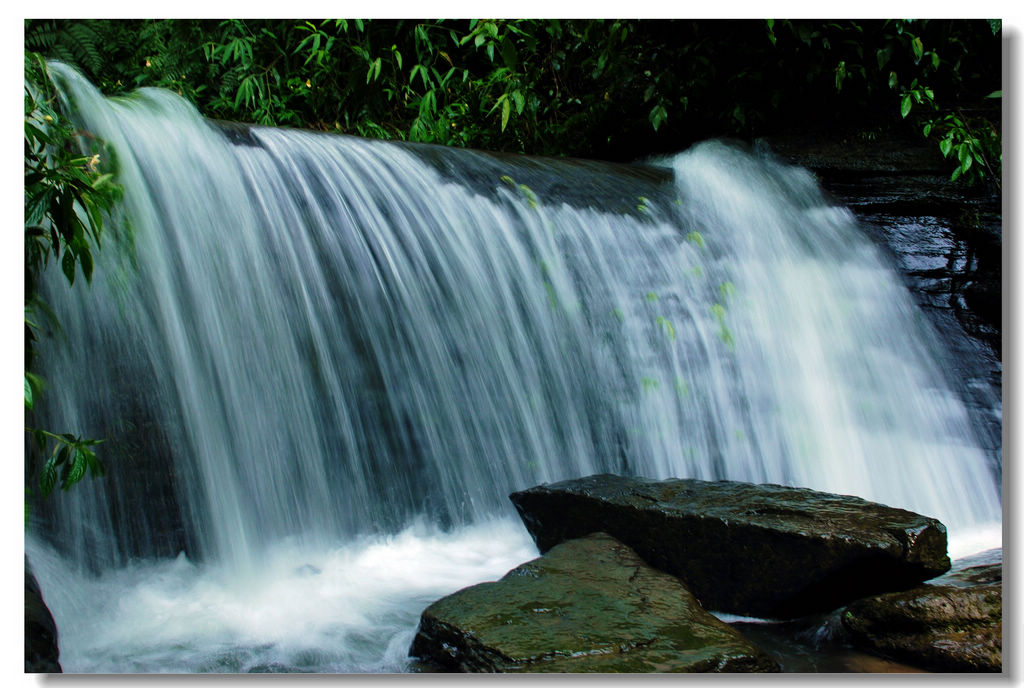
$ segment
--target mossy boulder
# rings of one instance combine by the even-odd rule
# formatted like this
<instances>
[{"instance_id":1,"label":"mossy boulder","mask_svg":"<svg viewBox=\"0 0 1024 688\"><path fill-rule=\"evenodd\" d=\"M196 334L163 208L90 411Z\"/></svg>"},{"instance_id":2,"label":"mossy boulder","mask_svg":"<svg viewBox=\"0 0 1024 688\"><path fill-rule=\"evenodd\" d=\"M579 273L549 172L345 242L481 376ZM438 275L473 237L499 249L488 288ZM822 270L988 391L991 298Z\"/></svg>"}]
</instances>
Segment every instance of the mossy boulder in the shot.
<instances>
[{"instance_id":1,"label":"mossy boulder","mask_svg":"<svg viewBox=\"0 0 1024 688\"><path fill-rule=\"evenodd\" d=\"M632 550L606 534L595 534L555 546L545 555L513 569L499 581L479 584L459 591L430 605L424 612L409 654L450 671L481 672L750 672L778 671L778 665L727 625L706 612L677 578L648 567Z\"/></svg>"},{"instance_id":2,"label":"mossy boulder","mask_svg":"<svg viewBox=\"0 0 1024 688\"><path fill-rule=\"evenodd\" d=\"M725 481L711 482L687 479L657 480L609 475L600 475L530 488L510 496L542 553L561 542L595 532L607 532L633 549L651 566L681 578L706 609L765 618L791 618L836 609L853 600L879 593L908 589L949 569L946 529L937 519L851 497L796 488Z\"/></svg>"},{"instance_id":3,"label":"mossy boulder","mask_svg":"<svg viewBox=\"0 0 1024 688\"><path fill-rule=\"evenodd\" d=\"M26 557L25 566L25 673L61 673L62 669L59 663L59 657L57 628L52 615L44 601L37 581Z\"/></svg>"},{"instance_id":4,"label":"mossy boulder","mask_svg":"<svg viewBox=\"0 0 1024 688\"><path fill-rule=\"evenodd\" d=\"M1002 668L1002 567L1000 562L967 567L910 590L871 597L851 603L841 615L842 624L857 647L934 671L951 672L1000 672Z\"/></svg>"}]
</instances>

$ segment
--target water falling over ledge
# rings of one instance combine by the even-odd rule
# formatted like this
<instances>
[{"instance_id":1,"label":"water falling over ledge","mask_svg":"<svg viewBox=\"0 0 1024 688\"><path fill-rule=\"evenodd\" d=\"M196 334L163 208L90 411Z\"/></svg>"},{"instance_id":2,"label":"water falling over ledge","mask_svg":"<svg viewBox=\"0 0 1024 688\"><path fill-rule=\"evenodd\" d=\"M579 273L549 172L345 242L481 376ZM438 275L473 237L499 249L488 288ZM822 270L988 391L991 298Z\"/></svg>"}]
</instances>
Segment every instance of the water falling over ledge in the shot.
<instances>
[{"instance_id":1,"label":"water falling over ledge","mask_svg":"<svg viewBox=\"0 0 1024 688\"><path fill-rule=\"evenodd\" d=\"M998 537L1000 491L963 406L935 364L939 343L897 277L846 210L830 205L808 172L713 141L647 167L539 160L284 130L212 126L173 93L145 89L129 99L107 100L67 68L52 66L80 125L115 150L126 215L109 230L91 287L47 291L64 333L38 349L50 372L73 370L43 411L45 424L133 448L132 456L107 455L109 478L84 483L37 508L27 549L60 628L67 671L236 671L280 667L319 671L401 671L417 615L430 598L503 573L533 552L506 496L531 485L601 472L779 483L854 495L941 518L956 538ZM90 592L67 591L68 578ZM160 632L145 619L164 619Z\"/></svg>"}]
</instances>

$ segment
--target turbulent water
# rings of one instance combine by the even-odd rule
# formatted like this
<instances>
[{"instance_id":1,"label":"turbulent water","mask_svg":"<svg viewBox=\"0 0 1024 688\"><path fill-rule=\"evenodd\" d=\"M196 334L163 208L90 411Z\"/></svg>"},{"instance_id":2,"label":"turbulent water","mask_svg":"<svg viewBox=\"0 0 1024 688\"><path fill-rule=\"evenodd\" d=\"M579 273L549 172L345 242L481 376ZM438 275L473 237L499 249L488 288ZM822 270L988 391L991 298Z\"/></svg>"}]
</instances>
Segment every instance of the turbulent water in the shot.
<instances>
[{"instance_id":1,"label":"turbulent water","mask_svg":"<svg viewBox=\"0 0 1024 688\"><path fill-rule=\"evenodd\" d=\"M632 168L495 156L274 129L214 126L168 91L144 90L127 99L106 100L72 71L53 66L81 128L100 139L124 189L124 214L108 229L91 287L48 293L62 327L42 350L48 378L61 380L44 413L48 426L111 440L103 447L110 477L85 483L39 507L26 548L58 624L65 671L402 671L419 612L431 600L474 582L495 578L537 553L506 500L509 491L598 472L780 483L855 495L941 518L964 549L998 545L1001 507L996 473L972 434L965 408L935 364L938 343L896 275L845 210L828 204L809 173L718 143L703 144L672 158Z\"/></svg>"}]
</instances>

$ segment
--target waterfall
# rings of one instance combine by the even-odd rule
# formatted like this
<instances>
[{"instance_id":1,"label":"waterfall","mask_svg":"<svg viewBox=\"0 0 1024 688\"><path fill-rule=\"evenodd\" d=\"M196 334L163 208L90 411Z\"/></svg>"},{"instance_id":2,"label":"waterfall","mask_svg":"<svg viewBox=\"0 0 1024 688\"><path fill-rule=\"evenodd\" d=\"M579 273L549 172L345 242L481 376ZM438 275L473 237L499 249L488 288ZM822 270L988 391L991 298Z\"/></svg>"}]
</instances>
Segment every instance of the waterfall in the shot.
<instances>
[{"instance_id":1,"label":"waterfall","mask_svg":"<svg viewBox=\"0 0 1024 688\"><path fill-rule=\"evenodd\" d=\"M940 518L954 535L998 527L1001 508L997 475L973 436L964 406L935 363L939 343L897 276L848 211L830 204L808 172L713 141L672 157L632 167L518 158L280 129L236 127L204 121L187 102L167 91L144 89L127 98L105 99L73 70L51 65L78 126L105 143L123 189L123 210L107 229L91 286L53 284L46 292L62 329L39 347L44 376L57 382L40 414L50 428L110 439L99 447L110 476L86 482L37 506L27 549L62 630L65 668L72 671L232 671L287 666L346 671L399 670L420 608L434 596L505 572L532 552L506 497L514 489L601 472L781 483L858 496ZM92 626L101 616L67 588L72 577L100 596L131 593L134 609L110 647L153 633L167 645L189 643L166 629L186 629L203 656L161 661L159 648L98 658ZM277 593L257 581L301 580L332 612L320 618L315 596ZM225 603L229 591L274 611L247 625L240 607ZM408 592L402 613L372 601L399 596L384 580ZM157 608L171 620L160 631L140 619ZM293 626L317 651L280 640ZM377 659L354 659L349 649L360 646ZM411 567L432 584L391 570ZM400 629L372 639L369 627ZM249 631L266 627L271 641Z\"/></svg>"}]
</instances>

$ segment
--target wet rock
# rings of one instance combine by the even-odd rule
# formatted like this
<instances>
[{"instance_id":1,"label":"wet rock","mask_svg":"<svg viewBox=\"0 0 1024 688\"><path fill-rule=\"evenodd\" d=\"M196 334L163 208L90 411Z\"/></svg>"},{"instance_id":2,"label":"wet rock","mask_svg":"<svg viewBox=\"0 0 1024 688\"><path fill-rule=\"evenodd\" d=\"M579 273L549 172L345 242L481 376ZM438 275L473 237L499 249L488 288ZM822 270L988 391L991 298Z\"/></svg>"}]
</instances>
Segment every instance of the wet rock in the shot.
<instances>
[{"instance_id":1,"label":"wet rock","mask_svg":"<svg viewBox=\"0 0 1024 688\"><path fill-rule=\"evenodd\" d=\"M788 162L812 168L835 201L855 212L869 234L888 250L916 300L941 335L948 350L940 363L966 400L973 425L981 429L982 441L988 443L996 473L1001 467L1001 424L992 420L992 408L998 408L1001 399L1002 295L1002 194L990 185L971 187L949 181L953 162L943 158L932 141L887 135L874 141L830 132L826 135L779 136L761 143ZM924 271L922 261L930 264Z\"/></svg>"},{"instance_id":2,"label":"wet rock","mask_svg":"<svg viewBox=\"0 0 1024 688\"><path fill-rule=\"evenodd\" d=\"M841 616L843 625L855 645L888 657L908 662L929 670L947 672L1000 672L1002 668L1002 567L1001 562L964 567L911 590L871 597L851 603Z\"/></svg>"},{"instance_id":3,"label":"wet rock","mask_svg":"<svg viewBox=\"0 0 1024 688\"><path fill-rule=\"evenodd\" d=\"M837 136L835 132L817 136L809 134L782 136L775 136L761 140L760 144L792 163L809 168L820 174L838 174L853 175L906 174L918 172L941 172L945 170L945 161L935 146L922 139L911 137L899 138L883 142L858 136Z\"/></svg>"},{"instance_id":4,"label":"wet rock","mask_svg":"<svg viewBox=\"0 0 1024 688\"><path fill-rule=\"evenodd\" d=\"M25 564L25 673L61 673L62 669L59 663L58 637L56 625L52 615L42 597L40 589L26 557Z\"/></svg>"},{"instance_id":5,"label":"wet rock","mask_svg":"<svg viewBox=\"0 0 1024 688\"><path fill-rule=\"evenodd\" d=\"M609 536L598 533L553 547L546 555L519 566L497 581L472 586L435 602L424 611L410 654L450 670L473 672L731 672L778 671L778 665L731 628L705 611L678 579L647 566L632 550Z\"/></svg>"},{"instance_id":6,"label":"wet rock","mask_svg":"<svg viewBox=\"0 0 1024 688\"><path fill-rule=\"evenodd\" d=\"M908 589L949 569L945 527L935 519L851 497L775 485L674 479L662 481L606 475L600 475L527 489L509 496L543 553L558 543L597 531L609 533L635 550L648 564L681 578L706 609L765 618L791 618L838 608L850 601L876 593Z\"/></svg>"}]
</instances>

